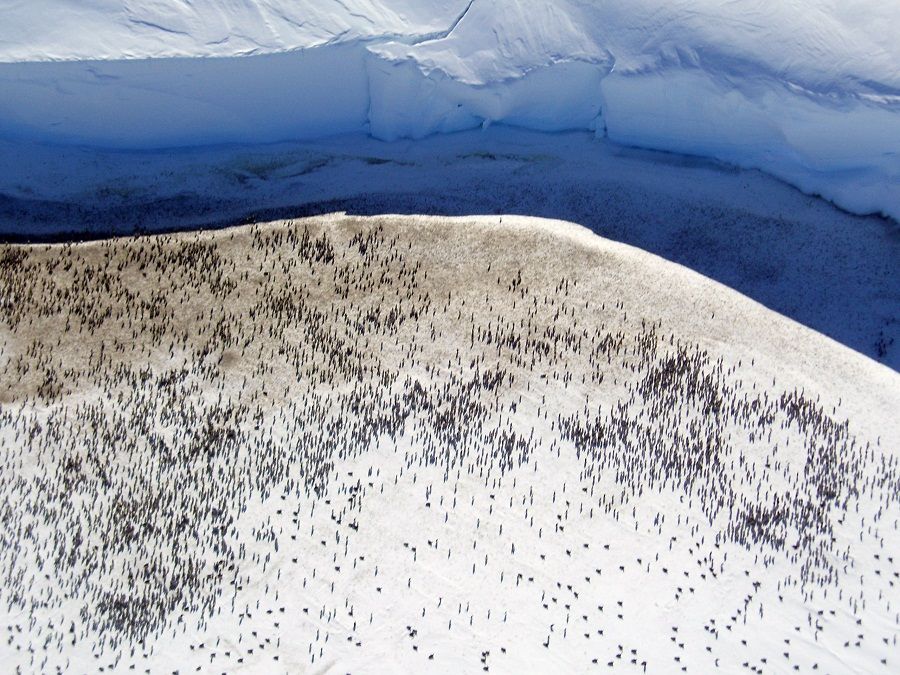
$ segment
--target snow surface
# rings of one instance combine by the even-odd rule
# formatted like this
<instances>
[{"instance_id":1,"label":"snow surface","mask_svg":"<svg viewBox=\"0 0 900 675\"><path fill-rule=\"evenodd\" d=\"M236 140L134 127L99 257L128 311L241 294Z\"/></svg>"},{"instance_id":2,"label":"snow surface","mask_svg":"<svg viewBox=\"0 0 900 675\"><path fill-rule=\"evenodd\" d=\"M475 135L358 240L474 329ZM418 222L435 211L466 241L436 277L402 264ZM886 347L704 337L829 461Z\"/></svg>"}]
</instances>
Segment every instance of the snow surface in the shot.
<instances>
[{"instance_id":1,"label":"snow surface","mask_svg":"<svg viewBox=\"0 0 900 675\"><path fill-rule=\"evenodd\" d=\"M744 673L894 673L898 667L900 556L900 375L677 265L562 222L503 216L459 219L329 216L303 221L75 244L0 247L0 298L17 297L0 304L0 495L4 504L0 558L0 662L27 671L120 672L513 672Z\"/></svg>"},{"instance_id":2,"label":"snow surface","mask_svg":"<svg viewBox=\"0 0 900 675\"><path fill-rule=\"evenodd\" d=\"M619 143L707 156L766 171L857 213L880 212L900 219L900 40L891 28L900 25L900 5L873 0L704 1L458 0L350 0L290 2L283 0L205 0L192 3L48 0L33 2L5 0L0 25L0 134L6 137L129 148L224 142L267 142L365 130L380 139L412 138L500 123L542 130L593 129Z\"/></svg>"},{"instance_id":3,"label":"snow surface","mask_svg":"<svg viewBox=\"0 0 900 675\"><path fill-rule=\"evenodd\" d=\"M147 231L192 229L342 211L363 215L390 213L458 215L493 214L534 215L580 223L602 236L647 250L716 280L797 321L900 371L900 239L896 226L882 218L852 216L764 174L679 155L623 148L585 132L546 134L497 126L487 129L386 144L360 134L319 141L136 152L124 152L0 141L0 237L29 240L79 238Z\"/></svg>"}]
</instances>

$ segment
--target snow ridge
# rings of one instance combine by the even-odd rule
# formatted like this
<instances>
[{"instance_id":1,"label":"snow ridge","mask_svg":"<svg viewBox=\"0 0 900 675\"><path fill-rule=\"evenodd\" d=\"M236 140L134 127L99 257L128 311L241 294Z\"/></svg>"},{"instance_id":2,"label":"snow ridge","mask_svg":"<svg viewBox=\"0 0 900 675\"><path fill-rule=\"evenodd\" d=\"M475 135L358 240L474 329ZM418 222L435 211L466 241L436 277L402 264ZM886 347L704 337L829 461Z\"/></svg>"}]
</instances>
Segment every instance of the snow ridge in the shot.
<instances>
[{"instance_id":1,"label":"snow ridge","mask_svg":"<svg viewBox=\"0 0 900 675\"><path fill-rule=\"evenodd\" d=\"M428 0L336 0L330 3L278 0L201 0L193 3L44 0L7 7L0 33L1 137L130 148L227 142L266 142L365 131L380 139L416 138L501 123L545 131L593 129L619 143L710 157L770 173L852 211L900 217L900 47L886 35L883 26L900 24L900 8L871 0L788 0L784 3L640 0L599 4L580 0Z\"/></svg>"}]
</instances>

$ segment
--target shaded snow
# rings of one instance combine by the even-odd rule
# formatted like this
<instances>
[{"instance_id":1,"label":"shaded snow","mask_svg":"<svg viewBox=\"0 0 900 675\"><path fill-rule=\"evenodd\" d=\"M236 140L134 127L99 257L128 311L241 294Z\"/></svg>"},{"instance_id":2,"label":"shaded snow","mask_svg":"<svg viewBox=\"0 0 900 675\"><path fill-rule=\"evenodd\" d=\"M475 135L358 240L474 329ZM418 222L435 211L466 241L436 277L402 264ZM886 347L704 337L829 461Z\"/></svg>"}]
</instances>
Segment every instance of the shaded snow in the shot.
<instances>
[{"instance_id":1,"label":"shaded snow","mask_svg":"<svg viewBox=\"0 0 900 675\"><path fill-rule=\"evenodd\" d=\"M287 2L283 0L204 1L191 3L45 0L41 2L7 2L0 31L0 136L127 148L229 142L270 142L365 130L382 139L413 138L500 122L539 130L593 129L621 143L718 158L742 166L763 169L855 212L900 215L900 45L884 27L900 24L900 6L871 0L839 3L832 0L663 2L659 0L601 3L566 0L431 1L427 2L358 0Z\"/></svg>"},{"instance_id":2,"label":"shaded snow","mask_svg":"<svg viewBox=\"0 0 900 675\"><path fill-rule=\"evenodd\" d=\"M485 130L436 135L419 141L381 142L360 134L322 140L279 144L129 152L0 141L0 237L94 236L164 229L186 229L341 211L369 215L388 213L463 215L495 213L534 215L577 222L599 234L647 250L721 282L775 310L896 369L900 369L900 276L900 237L889 220L853 217L765 175L695 158L623 148L585 132L544 134L495 126Z\"/></svg>"}]
</instances>

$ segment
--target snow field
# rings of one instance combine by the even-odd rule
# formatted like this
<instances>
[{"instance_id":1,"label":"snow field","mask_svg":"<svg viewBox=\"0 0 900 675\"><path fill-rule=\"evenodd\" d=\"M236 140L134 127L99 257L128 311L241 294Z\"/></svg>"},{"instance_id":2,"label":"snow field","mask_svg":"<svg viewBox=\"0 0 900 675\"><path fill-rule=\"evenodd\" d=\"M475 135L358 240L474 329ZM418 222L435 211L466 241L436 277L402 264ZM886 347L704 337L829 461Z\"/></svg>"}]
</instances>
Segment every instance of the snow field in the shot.
<instances>
[{"instance_id":1,"label":"snow field","mask_svg":"<svg viewBox=\"0 0 900 675\"><path fill-rule=\"evenodd\" d=\"M3 247L4 293L16 290L20 303L1 305L3 383L0 446L10 467L0 488L19 507L2 523L19 554L0 557L8 633L2 657L27 669L205 668L252 672L331 668L353 672L616 668L632 672L755 671L891 672L898 631L897 467L897 374L678 266L564 223L520 218L352 218L338 215L295 222L59 246ZM85 538L80 548L54 534L62 529Z\"/></svg>"}]
</instances>

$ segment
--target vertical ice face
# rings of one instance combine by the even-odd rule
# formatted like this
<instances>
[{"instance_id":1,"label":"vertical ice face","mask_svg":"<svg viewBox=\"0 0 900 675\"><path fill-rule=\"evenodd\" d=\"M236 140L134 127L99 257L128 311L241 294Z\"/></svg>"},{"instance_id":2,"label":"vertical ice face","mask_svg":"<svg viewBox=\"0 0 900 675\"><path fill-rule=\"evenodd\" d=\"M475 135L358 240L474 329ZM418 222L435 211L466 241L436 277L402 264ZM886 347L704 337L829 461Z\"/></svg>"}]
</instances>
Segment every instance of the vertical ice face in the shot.
<instances>
[{"instance_id":1,"label":"vertical ice face","mask_svg":"<svg viewBox=\"0 0 900 675\"><path fill-rule=\"evenodd\" d=\"M595 128L619 143L705 156L771 172L808 192L823 194L851 211L900 213L900 48L883 37L879 22L893 20L900 26L900 11L857 1L852 12L828 2L779 3L741 2L662 3L648 0L629 3L503 1L473 4L452 31L431 41L409 44L394 42L369 46L371 132L379 138L417 137L499 122L545 130Z\"/></svg>"},{"instance_id":2,"label":"vertical ice face","mask_svg":"<svg viewBox=\"0 0 900 675\"><path fill-rule=\"evenodd\" d=\"M900 4L869 0L787 0L778 3L759 0L644 0L605 2L582 0L299 0L202 0L179 2L116 0L7 2L0 25L0 136L130 147L229 141L252 142L314 137L367 129L381 139L412 138L499 123L541 130L597 129L621 143L713 157L747 167L760 168L855 211L900 215L900 42L889 28L900 25ZM248 56L262 60L257 68L233 57L213 65L198 57ZM83 64L88 59L126 60L116 64ZM50 60L79 61L65 66L31 62ZM257 69L262 76L247 79L247 71ZM292 52L277 60L274 52ZM178 62L158 57L186 57Z\"/></svg>"},{"instance_id":3,"label":"vertical ice face","mask_svg":"<svg viewBox=\"0 0 900 675\"><path fill-rule=\"evenodd\" d=\"M475 0L445 34L420 42L393 41L368 47L371 99L370 118L372 134L380 138L420 137L437 132L453 131L498 122L547 131L589 128L600 113L600 81L613 69L614 57L591 38L584 21L563 2L508 2L486 3Z\"/></svg>"},{"instance_id":4,"label":"vertical ice face","mask_svg":"<svg viewBox=\"0 0 900 675\"><path fill-rule=\"evenodd\" d=\"M602 81L605 127L610 138L619 143L720 159L747 168L759 168L811 193L823 195L844 208L858 213L881 212L897 217L900 212L900 119L897 106L877 105L855 96L830 97L797 90L774 80L760 80L751 88L738 88L701 69L676 69L656 73L610 76Z\"/></svg>"}]
</instances>

